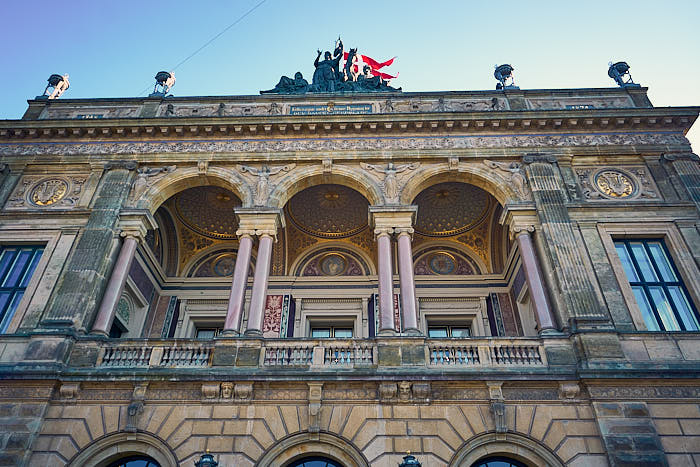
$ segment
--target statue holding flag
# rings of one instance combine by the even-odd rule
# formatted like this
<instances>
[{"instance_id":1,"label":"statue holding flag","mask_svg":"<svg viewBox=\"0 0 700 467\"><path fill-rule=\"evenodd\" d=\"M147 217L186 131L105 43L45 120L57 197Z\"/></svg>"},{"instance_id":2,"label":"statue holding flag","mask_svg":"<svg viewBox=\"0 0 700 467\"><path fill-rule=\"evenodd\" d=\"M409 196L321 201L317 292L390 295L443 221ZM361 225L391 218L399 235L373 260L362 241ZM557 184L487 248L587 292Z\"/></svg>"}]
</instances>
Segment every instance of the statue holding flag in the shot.
<instances>
[{"instance_id":1,"label":"statue holding flag","mask_svg":"<svg viewBox=\"0 0 700 467\"><path fill-rule=\"evenodd\" d=\"M321 61L322 50L317 50L318 54L314 62L315 69L310 86L298 71L293 80L284 75L273 89L259 92L263 94L271 93L278 94L303 94L307 92L321 92L325 93L346 92L400 92L401 88L394 88L388 85L389 80L398 77L379 71L381 68L391 65L395 58L382 62L378 62L370 57L358 54L357 47L346 53L340 36L335 44L333 53L326 51Z\"/></svg>"}]
</instances>

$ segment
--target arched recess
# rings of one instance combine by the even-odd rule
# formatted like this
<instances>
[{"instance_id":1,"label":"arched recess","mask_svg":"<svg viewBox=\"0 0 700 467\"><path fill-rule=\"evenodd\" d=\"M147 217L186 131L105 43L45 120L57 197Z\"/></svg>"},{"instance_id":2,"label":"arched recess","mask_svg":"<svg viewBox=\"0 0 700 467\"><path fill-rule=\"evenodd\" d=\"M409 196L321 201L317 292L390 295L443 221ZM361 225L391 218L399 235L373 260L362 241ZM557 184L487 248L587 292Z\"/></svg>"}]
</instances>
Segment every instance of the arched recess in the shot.
<instances>
[{"instance_id":1,"label":"arched recess","mask_svg":"<svg viewBox=\"0 0 700 467\"><path fill-rule=\"evenodd\" d=\"M477 461L485 457L502 455L520 461L531 467L547 466L552 467L564 467L563 462L545 446L533 439L517 433L492 433L475 436L462 445L453 456L449 465L451 467L469 467Z\"/></svg>"},{"instance_id":2,"label":"arched recess","mask_svg":"<svg viewBox=\"0 0 700 467\"><path fill-rule=\"evenodd\" d=\"M447 164L433 165L427 165L415 172L404 187L401 193L401 204L410 205L415 197L422 191L432 185L444 182L459 182L471 184L481 188L491 194L502 205L522 201L505 178L495 175L494 170L483 164L461 164L458 170L450 170Z\"/></svg>"},{"instance_id":3,"label":"arched recess","mask_svg":"<svg viewBox=\"0 0 700 467\"><path fill-rule=\"evenodd\" d=\"M417 248L413 253L414 269L418 260L434 251L446 250L448 252L453 252L465 257L470 266L474 269L474 275L481 275L489 273L489 267L478 255L468 248L454 242L444 241L432 241Z\"/></svg>"},{"instance_id":4,"label":"arched recess","mask_svg":"<svg viewBox=\"0 0 700 467\"><path fill-rule=\"evenodd\" d=\"M280 467L303 457L316 455L328 457L348 467L369 467L369 463L363 454L353 445L345 439L333 434L325 432L318 433L298 433L283 439L269 449L256 464L259 467Z\"/></svg>"},{"instance_id":5,"label":"arched recess","mask_svg":"<svg viewBox=\"0 0 700 467\"><path fill-rule=\"evenodd\" d=\"M133 455L144 455L152 458L159 463L161 467L177 467L178 463L175 454L164 441L153 435L144 432L130 433L121 432L105 436L95 441L73 457L68 464L69 467L104 467L121 458Z\"/></svg>"},{"instance_id":6,"label":"arched recess","mask_svg":"<svg viewBox=\"0 0 700 467\"><path fill-rule=\"evenodd\" d=\"M370 205L380 205L384 203L384 198L381 190L375 181L360 169L334 165L331 173L324 172L323 166L318 165L294 169L276 186L270 195L268 203L270 207L282 208L296 194L306 188L320 184L336 184L349 187L357 191L367 199Z\"/></svg>"},{"instance_id":7,"label":"arched recess","mask_svg":"<svg viewBox=\"0 0 700 467\"><path fill-rule=\"evenodd\" d=\"M184 277L232 277L235 261L238 251L238 243L223 243L197 253L184 265L182 269ZM224 271L219 271L219 273L209 276L197 276L196 271L201 268L203 264L224 254L231 256L232 261L227 260L227 264L221 265L223 268L230 269L230 274L226 275L220 274ZM251 253L251 262L249 268L249 275L253 275L255 264L255 255Z\"/></svg>"},{"instance_id":8,"label":"arched recess","mask_svg":"<svg viewBox=\"0 0 700 467\"><path fill-rule=\"evenodd\" d=\"M175 194L188 188L200 186L217 186L231 191L242 200L242 206L250 206L252 201L251 189L235 171L223 167L210 166L205 174L201 174L196 167L179 168L154 182L144 193L136 203L138 208L147 210L154 214L158 207Z\"/></svg>"},{"instance_id":9,"label":"arched recess","mask_svg":"<svg viewBox=\"0 0 700 467\"><path fill-rule=\"evenodd\" d=\"M365 251L349 243L337 242L323 242L301 255L294 262L289 270L294 276L302 276L305 267L313 260L318 257L327 253L337 252L346 254L356 260L363 271L363 275L376 275L376 268L374 262ZM344 276L344 274L338 274L338 276ZM333 277L332 274L326 277Z\"/></svg>"}]
</instances>

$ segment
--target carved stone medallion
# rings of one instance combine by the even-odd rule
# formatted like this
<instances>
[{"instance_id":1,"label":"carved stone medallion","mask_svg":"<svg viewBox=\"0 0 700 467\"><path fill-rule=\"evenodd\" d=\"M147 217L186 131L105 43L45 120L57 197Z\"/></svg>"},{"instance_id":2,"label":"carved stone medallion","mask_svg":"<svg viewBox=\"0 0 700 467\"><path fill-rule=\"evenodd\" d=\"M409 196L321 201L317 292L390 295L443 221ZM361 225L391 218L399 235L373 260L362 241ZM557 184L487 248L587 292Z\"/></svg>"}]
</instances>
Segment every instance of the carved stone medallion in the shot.
<instances>
[{"instance_id":1,"label":"carved stone medallion","mask_svg":"<svg viewBox=\"0 0 700 467\"><path fill-rule=\"evenodd\" d=\"M595 186L600 192L609 197L614 198L625 198L629 197L634 193L636 188L633 180L624 173L618 170L604 170L599 172L594 176Z\"/></svg>"},{"instance_id":2,"label":"carved stone medallion","mask_svg":"<svg viewBox=\"0 0 700 467\"><path fill-rule=\"evenodd\" d=\"M55 178L53 179L46 179L35 185L31 190L29 197L31 203L38 206L47 206L55 204L64 198L68 191L68 181L61 179Z\"/></svg>"}]
</instances>

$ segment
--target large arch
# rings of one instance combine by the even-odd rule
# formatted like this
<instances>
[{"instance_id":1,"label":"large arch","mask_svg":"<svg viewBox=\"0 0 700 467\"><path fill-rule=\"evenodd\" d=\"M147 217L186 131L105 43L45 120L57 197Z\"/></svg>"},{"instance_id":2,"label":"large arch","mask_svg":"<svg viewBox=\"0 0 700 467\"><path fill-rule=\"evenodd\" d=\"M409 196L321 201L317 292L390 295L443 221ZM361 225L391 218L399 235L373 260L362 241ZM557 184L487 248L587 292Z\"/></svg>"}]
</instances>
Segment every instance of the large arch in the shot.
<instances>
[{"instance_id":1,"label":"large arch","mask_svg":"<svg viewBox=\"0 0 700 467\"><path fill-rule=\"evenodd\" d=\"M369 463L365 457L355 446L345 439L336 435L326 432L318 433L298 433L283 439L269 449L256 464L257 467L277 467L284 466L293 461L303 457L316 455L328 457L348 467L369 467Z\"/></svg>"},{"instance_id":2,"label":"large arch","mask_svg":"<svg viewBox=\"0 0 700 467\"><path fill-rule=\"evenodd\" d=\"M73 457L67 465L71 467L103 467L121 458L133 455L147 455L159 463L161 467L175 467L179 466L176 456L166 443L159 438L151 434L143 432L129 433L121 432L105 436L95 441Z\"/></svg>"},{"instance_id":3,"label":"large arch","mask_svg":"<svg viewBox=\"0 0 700 467\"><path fill-rule=\"evenodd\" d=\"M460 164L459 170L451 170L447 164L426 165L416 171L405 185L400 196L401 204L410 205L418 194L425 189L435 184L445 182L459 182L471 184L483 189L493 196L502 205L522 201L506 180L498 175L490 168L483 164L472 163L468 164Z\"/></svg>"},{"instance_id":4,"label":"large arch","mask_svg":"<svg viewBox=\"0 0 700 467\"><path fill-rule=\"evenodd\" d=\"M384 198L381 189L378 184L361 170L354 168L334 165L331 173L325 172L322 165L314 165L295 169L276 186L270 195L268 203L269 207L283 208L293 196L304 189L320 184L336 184L349 187L357 191L367 199L370 205L384 205Z\"/></svg>"},{"instance_id":5,"label":"large arch","mask_svg":"<svg viewBox=\"0 0 700 467\"><path fill-rule=\"evenodd\" d=\"M502 455L524 463L529 466L536 467L544 466L551 467L564 467L564 463L551 451L545 446L533 439L524 435L512 432L502 433L491 432L475 436L463 444L454 454L449 464L450 467L469 467L477 461L485 457Z\"/></svg>"},{"instance_id":6,"label":"large arch","mask_svg":"<svg viewBox=\"0 0 700 467\"><path fill-rule=\"evenodd\" d=\"M253 198L251 190L247 183L233 170L221 167L210 166L204 174L200 173L197 167L189 167L179 168L154 182L135 203L136 207L147 210L153 214L163 203L176 194L188 188L207 185L220 187L229 190L240 198L244 207L250 206Z\"/></svg>"},{"instance_id":7,"label":"large arch","mask_svg":"<svg viewBox=\"0 0 700 467\"><path fill-rule=\"evenodd\" d=\"M364 250L352 244L346 242L332 241L324 241L316 244L301 253L293 262L288 269L290 275L301 275L300 269L311 259L322 251L331 248L337 248L347 250L359 258L357 258L366 267L368 275L377 275L377 270L375 262L371 256Z\"/></svg>"}]
</instances>

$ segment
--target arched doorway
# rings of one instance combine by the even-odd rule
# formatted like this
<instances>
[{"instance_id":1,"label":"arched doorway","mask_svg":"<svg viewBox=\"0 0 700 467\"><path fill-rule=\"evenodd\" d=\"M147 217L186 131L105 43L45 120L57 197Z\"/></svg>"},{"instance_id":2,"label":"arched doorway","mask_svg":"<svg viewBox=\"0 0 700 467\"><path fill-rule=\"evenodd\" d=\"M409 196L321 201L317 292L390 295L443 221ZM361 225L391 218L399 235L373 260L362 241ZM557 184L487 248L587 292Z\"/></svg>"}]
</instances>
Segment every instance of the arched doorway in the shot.
<instances>
[{"instance_id":1,"label":"arched doorway","mask_svg":"<svg viewBox=\"0 0 700 467\"><path fill-rule=\"evenodd\" d=\"M149 456L143 456L140 455L136 456L131 456L120 459L115 461L108 465L108 467L161 467L160 464Z\"/></svg>"}]
</instances>

